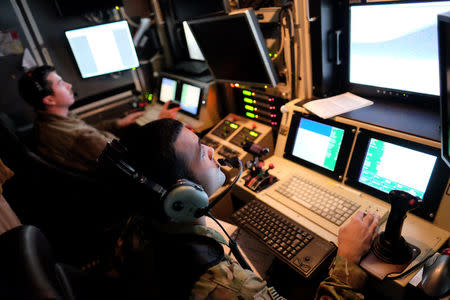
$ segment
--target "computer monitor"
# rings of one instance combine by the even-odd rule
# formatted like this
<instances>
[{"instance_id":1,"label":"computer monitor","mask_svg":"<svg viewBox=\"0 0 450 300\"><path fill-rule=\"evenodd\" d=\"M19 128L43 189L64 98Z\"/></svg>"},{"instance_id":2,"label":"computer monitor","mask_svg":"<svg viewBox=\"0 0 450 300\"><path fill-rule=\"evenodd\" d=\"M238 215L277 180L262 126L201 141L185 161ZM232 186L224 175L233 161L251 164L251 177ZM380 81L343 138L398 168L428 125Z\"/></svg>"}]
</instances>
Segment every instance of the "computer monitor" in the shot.
<instances>
[{"instance_id":1,"label":"computer monitor","mask_svg":"<svg viewBox=\"0 0 450 300\"><path fill-rule=\"evenodd\" d=\"M177 92L177 88L178 82L175 80L168 78L164 77L161 79L161 83L159 97L159 101L165 103L168 101L174 101L176 100Z\"/></svg>"},{"instance_id":2,"label":"computer monitor","mask_svg":"<svg viewBox=\"0 0 450 300\"><path fill-rule=\"evenodd\" d=\"M450 1L393 1L388 3L375 3L350 6L349 47L349 90L364 96L371 96L407 99L411 101L430 102L437 102L439 95L439 77L437 33L437 15L450 10Z\"/></svg>"},{"instance_id":3,"label":"computer monitor","mask_svg":"<svg viewBox=\"0 0 450 300\"><path fill-rule=\"evenodd\" d=\"M440 89L441 93L440 97L441 105L441 157L450 168L450 94L450 19L450 12L438 16L439 63L440 67Z\"/></svg>"},{"instance_id":4,"label":"computer monitor","mask_svg":"<svg viewBox=\"0 0 450 300\"><path fill-rule=\"evenodd\" d=\"M201 19L188 22L194 36L216 80L223 82L238 82L256 85L265 85L276 86L278 82L278 77L276 73L271 59L269 56L265 41L254 13L252 9L234 11L228 15Z\"/></svg>"},{"instance_id":5,"label":"computer monitor","mask_svg":"<svg viewBox=\"0 0 450 300\"><path fill-rule=\"evenodd\" d=\"M197 116L199 112L201 100L201 96L202 90L200 87L190 84L186 83L182 83L180 102L181 110L188 113L193 116Z\"/></svg>"},{"instance_id":6,"label":"computer monitor","mask_svg":"<svg viewBox=\"0 0 450 300\"><path fill-rule=\"evenodd\" d=\"M185 35L187 47L188 48L189 58L192 60L205 61L205 59L198 45L197 41L196 41L188 24L185 20L183 23L183 27Z\"/></svg>"},{"instance_id":7,"label":"computer monitor","mask_svg":"<svg viewBox=\"0 0 450 300\"><path fill-rule=\"evenodd\" d=\"M295 113L292 120L285 151L285 157L291 160L329 176L338 179L344 174L346 163L348 159L354 135L355 127L333 121L320 119L312 116Z\"/></svg>"},{"instance_id":8,"label":"computer monitor","mask_svg":"<svg viewBox=\"0 0 450 300\"><path fill-rule=\"evenodd\" d=\"M417 210L417 214L431 220L433 219L447 183L449 173L448 169L440 158L440 149L396 137L362 129L359 134L354 148L346 182L347 184L386 201L388 193L394 189L406 191L423 199L422 207Z\"/></svg>"},{"instance_id":9,"label":"computer monitor","mask_svg":"<svg viewBox=\"0 0 450 300\"><path fill-rule=\"evenodd\" d=\"M129 69L139 67L139 63L133 43L129 28L126 21L115 22L66 31L65 33L82 78L87 78Z\"/></svg>"}]
</instances>

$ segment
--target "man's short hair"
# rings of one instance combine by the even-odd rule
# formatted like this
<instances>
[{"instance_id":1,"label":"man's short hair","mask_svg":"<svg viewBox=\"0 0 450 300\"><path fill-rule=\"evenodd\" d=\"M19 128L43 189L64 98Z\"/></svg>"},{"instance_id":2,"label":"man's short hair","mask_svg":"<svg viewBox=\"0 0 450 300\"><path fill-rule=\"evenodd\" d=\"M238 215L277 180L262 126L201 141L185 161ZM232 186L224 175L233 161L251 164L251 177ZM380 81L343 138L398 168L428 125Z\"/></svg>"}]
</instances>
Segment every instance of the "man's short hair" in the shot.
<instances>
[{"instance_id":1,"label":"man's short hair","mask_svg":"<svg viewBox=\"0 0 450 300\"><path fill-rule=\"evenodd\" d=\"M171 119L162 119L154 121L130 131L121 139L121 143L128 149L129 158L136 169L141 172L147 177L166 188L166 189L175 184L178 179L187 179L194 182L197 181L188 168L188 163L182 157L178 157L175 152L174 143L184 126L181 122Z\"/></svg>"},{"instance_id":2,"label":"man's short hair","mask_svg":"<svg viewBox=\"0 0 450 300\"><path fill-rule=\"evenodd\" d=\"M34 107L35 109L40 110L45 109L45 106L42 100L45 97L53 94L51 82L47 80L48 75L56 69L51 66L46 65L42 66L36 67L23 74L19 80L18 85L19 92L22 98Z\"/></svg>"}]
</instances>

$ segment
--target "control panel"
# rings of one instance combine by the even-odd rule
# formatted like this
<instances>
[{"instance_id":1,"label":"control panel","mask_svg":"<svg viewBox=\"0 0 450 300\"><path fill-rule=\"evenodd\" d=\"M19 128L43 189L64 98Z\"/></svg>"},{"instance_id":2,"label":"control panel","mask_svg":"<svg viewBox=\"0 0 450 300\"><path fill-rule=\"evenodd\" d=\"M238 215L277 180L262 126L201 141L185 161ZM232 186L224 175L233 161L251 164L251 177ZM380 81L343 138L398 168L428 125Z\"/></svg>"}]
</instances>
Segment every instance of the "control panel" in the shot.
<instances>
[{"instance_id":1,"label":"control panel","mask_svg":"<svg viewBox=\"0 0 450 300\"><path fill-rule=\"evenodd\" d=\"M216 158L228 158L237 156L244 164L248 161L254 158L242 148L248 141L271 149L267 157L269 157L273 152L274 147L273 142L273 134L272 127L253 120L248 119L234 114L229 114L221 121L209 132L202 138L202 143L203 143L215 149Z\"/></svg>"}]
</instances>

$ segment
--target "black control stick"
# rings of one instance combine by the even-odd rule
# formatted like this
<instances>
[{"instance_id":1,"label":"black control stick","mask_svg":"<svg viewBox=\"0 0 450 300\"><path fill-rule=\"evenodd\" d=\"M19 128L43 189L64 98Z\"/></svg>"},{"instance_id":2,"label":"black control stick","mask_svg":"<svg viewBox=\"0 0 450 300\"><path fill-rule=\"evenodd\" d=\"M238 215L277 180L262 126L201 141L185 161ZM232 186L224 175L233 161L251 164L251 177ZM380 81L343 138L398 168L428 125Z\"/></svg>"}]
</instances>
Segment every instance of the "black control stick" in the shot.
<instances>
[{"instance_id":1,"label":"black control stick","mask_svg":"<svg viewBox=\"0 0 450 300\"><path fill-rule=\"evenodd\" d=\"M401 235L403 223L407 212L417 207L423 200L418 197L414 196L404 191L398 190L392 190L389 194L389 201L391 205L391 209L386 226L385 231L378 235L373 245L373 252L380 260L393 264L403 264L411 260L413 256L413 247L410 246Z\"/></svg>"}]
</instances>

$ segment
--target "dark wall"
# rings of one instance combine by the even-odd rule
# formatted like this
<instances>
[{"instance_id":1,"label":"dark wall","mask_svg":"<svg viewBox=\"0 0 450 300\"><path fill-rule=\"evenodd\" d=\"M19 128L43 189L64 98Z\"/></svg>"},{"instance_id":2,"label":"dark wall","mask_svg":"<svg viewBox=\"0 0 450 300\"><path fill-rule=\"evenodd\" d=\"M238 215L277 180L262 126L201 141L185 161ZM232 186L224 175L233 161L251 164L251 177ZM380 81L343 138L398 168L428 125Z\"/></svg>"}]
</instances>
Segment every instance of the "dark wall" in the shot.
<instances>
[{"instance_id":1,"label":"dark wall","mask_svg":"<svg viewBox=\"0 0 450 300\"><path fill-rule=\"evenodd\" d=\"M17 86L17 78L22 74L22 54L14 54L6 56L0 56L0 111L7 113L19 126L28 123L34 116L32 109L22 100L18 93ZM0 30L13 30L17 32L20 40L24 48L29 48L28 44L19 22L14 13L10 1L0 1Z\"/></svg>"}]
</instances>

